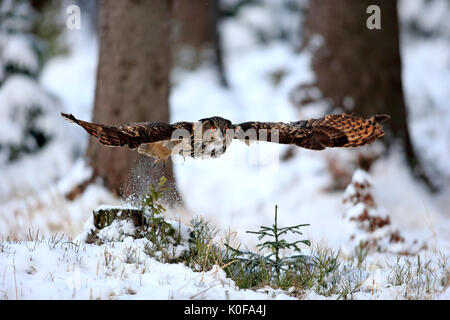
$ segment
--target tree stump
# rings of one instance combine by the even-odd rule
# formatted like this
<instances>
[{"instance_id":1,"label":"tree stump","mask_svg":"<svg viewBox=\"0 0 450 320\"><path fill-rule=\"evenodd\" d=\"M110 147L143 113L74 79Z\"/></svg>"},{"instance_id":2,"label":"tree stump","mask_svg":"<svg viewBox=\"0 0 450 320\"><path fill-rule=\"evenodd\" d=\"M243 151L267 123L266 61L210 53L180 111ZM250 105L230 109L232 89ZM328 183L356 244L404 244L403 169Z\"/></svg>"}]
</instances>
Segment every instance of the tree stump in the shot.
<instances>
[{"instance_id":1,"label":"tree stump","mask_svg":"<svg viewBox=\"0 0 450 320\"><path fill-rule=\"evenodd\" d=\"M99 230L111 225L114 220L129 220L133 222L134 226L138 227L146 225L146 221L142 210L135 208L113 207L101 207L93 210L94 226Z\"/></svg>"}]
</instances>

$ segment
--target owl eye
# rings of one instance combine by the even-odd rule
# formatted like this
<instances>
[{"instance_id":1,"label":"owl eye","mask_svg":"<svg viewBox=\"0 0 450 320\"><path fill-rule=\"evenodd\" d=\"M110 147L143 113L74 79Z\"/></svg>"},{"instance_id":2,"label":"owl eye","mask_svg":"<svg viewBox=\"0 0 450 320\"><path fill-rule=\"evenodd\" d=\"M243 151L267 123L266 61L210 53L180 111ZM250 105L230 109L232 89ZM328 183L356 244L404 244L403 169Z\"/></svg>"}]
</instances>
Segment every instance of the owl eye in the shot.
<instances>
[{"instance_id":1,"label":"owl eye","mask_svg":"<svg viewBox=\"0 0 450 320\"><path fill-rule=\"evenodd\" d=\"M217 128L215 126L211 126L210 130L213 131L215 131Z\"/></svg>"}]
</instances>

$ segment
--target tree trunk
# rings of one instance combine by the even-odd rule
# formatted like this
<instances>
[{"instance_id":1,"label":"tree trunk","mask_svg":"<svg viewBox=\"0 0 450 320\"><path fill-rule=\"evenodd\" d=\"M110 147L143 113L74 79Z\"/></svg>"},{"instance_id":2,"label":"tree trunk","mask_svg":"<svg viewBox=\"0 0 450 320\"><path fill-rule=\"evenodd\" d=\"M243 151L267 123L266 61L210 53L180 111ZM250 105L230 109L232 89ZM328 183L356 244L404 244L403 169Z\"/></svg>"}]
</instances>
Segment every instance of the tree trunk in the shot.
<instances>
[{"instance_id":1,"label":"tree trunk","mask_svg":"<svg viewBox=\"0 0 450 320\"><path fill-rule=\"evenodd\" d=\"M93 120L100 123L111 124L123 124L129 122L154 121L169 121L169 75L171 68L170 40L172 11L172 0L135 1L126 0L103 0L100 6L100 52ZM124 148L107 148L91 138L87 154L96 175L102 177L107 187L118 195L127 196L144 192L147 186L141 184L149 182L148 176L152 182L159 180L161 175L165 175L176 193L171 162L167 164L164 170L153 169L149 158L141 158L137 164L138 152Z\"/></svg>"},{"instance_id":2,"label":"tree trunk","mask_svg":"<svg viewBox=\"0 0 450 320\"><path fill-rule=\"evenodd\" d=\"M223 56L223 52L222 39L220 35L219 28L219 22L222 17L222 13L219 0L212 0L211 17L211 25L212 39L214 50L215 62L221 85L226 88L230 88L228 82L225 72L225 68Z\"/></svg>"},{"instance_id":3,"label":"tree trunk","mask_svg":"<svg viewBox=\"0 0 450 320\"><path fill-rule=\"evenodd\" d=\"M186 46L191 47L194 51L194 55L192 65L197 66L201 61L202 55L202 51L206 48L212 47L216 67L221 85L228 88L228 82L225 74L221 39L218 28L218 25L222 15L220 7L220 0L175 0L174 5L174 17L176 28L176 43L180 46Z\"/></svg>"},{"instance_id":4,"label":"tree trunk","mask_svg":"<svg viewBox=\"0 0 450 320\"><path fill-rule=\"evenodd\" d=\"M174 18L176 22L177 30L177 42L191 46L197 49L201 49L206 44L211 42L212 37L210 25L211 17L211 2L215 0L174 0Z\"/></svg>"},{"instance_id":5,"label":"tree trunk","mask_svg":"<svg viewBox=\"0 0 450 320\"><path fill-rule=\"evenodd\" d=\"M334 107L340 107L346 112L353 112L357 115L367 117L373 114L389 114L392 119L386 124L387 133L383 141L389 146L396 140L401 140L405 150L407 160L413 171L433 189L435 189L425 174L412 146L408 128L407 115L402 86L401 62L399 44L399 30L396 0L342 0L338 1L328 0L315 0L310 2L310 6L303 29L305 45L311 44L316 35L320 35L325 42L313 53L312 67L316 76L316 85L321 90L323 97L330 100ZM366 23L371 14L367 14L367 8L372 5L377 5L381 10L381 29L369 29Z\"/></svg>"}]
</instances>

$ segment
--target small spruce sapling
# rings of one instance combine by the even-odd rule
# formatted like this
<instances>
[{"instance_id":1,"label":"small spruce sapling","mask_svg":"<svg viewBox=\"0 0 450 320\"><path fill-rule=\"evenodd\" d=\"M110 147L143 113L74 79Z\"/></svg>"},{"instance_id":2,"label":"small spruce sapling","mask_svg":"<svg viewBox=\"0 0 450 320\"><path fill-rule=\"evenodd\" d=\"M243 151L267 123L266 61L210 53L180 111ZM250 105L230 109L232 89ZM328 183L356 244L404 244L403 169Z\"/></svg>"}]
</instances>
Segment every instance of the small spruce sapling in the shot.
<instances>
[{"instance_id":1,"label":"small spruce sapling","mask_svg":"<svg viewBox=\"0 0 450 320\"><path fill-rule=\"evenodd\" d=\"M259 231L248 231L246 233L257 234L259 240L263 240L265 237L270 239L258 244L259 252L261 252L265 249L269 249L271 253L265 256L261 254L257 254L247 251L241 251L226 245L230 249L236 254L236 259L242 263L247 267L252 268L263 265L269 267L271 275L275 270L276 280L279 282L284 269L291 267L294 263L305 261L305 256L300 254L286 257L281 257L281 253L280 251L285 249L290 250L294 249L296 252L300 253L301 251L298 245L301 243L310 247L311 244L309 240L298 240L290 243L281 237L289 233L303 235L300 228L310 225L308 224L303 224L286 227L278 227L278 207L276 204L275 209L275 216L274 223L271 227L261 226Z\"/></svg>"}]
</instances>

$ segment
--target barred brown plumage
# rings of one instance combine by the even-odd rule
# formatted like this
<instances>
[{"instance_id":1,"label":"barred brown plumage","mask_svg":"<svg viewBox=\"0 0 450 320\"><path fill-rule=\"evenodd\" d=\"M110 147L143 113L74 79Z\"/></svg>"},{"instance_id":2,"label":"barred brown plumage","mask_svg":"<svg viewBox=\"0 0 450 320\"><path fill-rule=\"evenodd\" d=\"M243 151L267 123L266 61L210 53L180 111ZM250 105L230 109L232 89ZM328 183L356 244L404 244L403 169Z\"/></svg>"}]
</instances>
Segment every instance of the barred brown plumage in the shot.
<instances>
[{"instance_id":1,"label":"barred brown plumage","mask_svg":"<svg viewBox=\"0 0 450 320\"><path fill-rule=\"evenodd\" d=\"M100 143L109 146L127 146L132 149L138 148L139 152L160 160L166 160L173 154L179 154L195 158L218 157L224 153L233 139L238 139L246 142L263 141L293 145L312 150L322 150L328 147L342 147L346 148L363 146L372 143L385 134L381 124L391 118L387 115L375 115L368 119L363 119L349 114L338 114L328 115L319 119L304 120L290 123L276 122L260 122L256 121L234 124L229 120L219 117L213 117L202 119L197 122L179 122L172 124L160 122L152 122L132 123L120 126L115 126L91 123L76 119L72 114L61 114L64 118L81 126L91 135L97 138Z\"/></svg>"}]
</instances>

